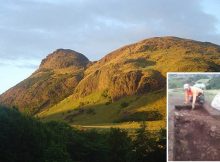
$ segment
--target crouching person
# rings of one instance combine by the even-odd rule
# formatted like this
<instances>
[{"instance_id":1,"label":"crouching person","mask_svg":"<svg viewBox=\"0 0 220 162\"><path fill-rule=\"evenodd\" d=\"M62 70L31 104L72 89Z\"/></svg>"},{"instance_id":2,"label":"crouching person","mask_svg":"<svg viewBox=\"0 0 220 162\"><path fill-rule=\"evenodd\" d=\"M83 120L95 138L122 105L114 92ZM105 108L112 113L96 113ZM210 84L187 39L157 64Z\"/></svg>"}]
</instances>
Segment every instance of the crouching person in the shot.
<instances>
[{"instance_id":1,"label":"crouching person","mask_svg":"<svg viewBox=\"0 0 220 162\"><path fill-rule=\"evenodd\" d=\"M184 84L184 90L185 98L185 102L183 103L188 104L190 102L192 102L192 109L195 109L195 103L197 102L201 104L205 103L204 102L204 91L201 89L197 87L190 86L189 84Z\"/></svg>"}]
</instances>

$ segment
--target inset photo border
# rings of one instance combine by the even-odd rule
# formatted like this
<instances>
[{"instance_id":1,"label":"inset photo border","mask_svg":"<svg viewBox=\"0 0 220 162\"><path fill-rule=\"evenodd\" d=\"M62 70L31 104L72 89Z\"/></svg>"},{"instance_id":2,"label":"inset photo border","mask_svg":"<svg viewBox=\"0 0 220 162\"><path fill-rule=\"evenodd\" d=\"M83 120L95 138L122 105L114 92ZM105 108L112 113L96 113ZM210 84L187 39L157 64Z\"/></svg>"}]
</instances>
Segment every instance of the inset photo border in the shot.
<instances>
[{"instance_id":1,"label":"inset photo border","mask_svg":"<svg viewBox=\"0 0 220 162\"><path fill-rule=\"evenodd\" d=\"M220 147L220 72L174 72L168 72L167 75L167 161L220 161L220 153L219 155Z\"/></svg>"}]
</instances>

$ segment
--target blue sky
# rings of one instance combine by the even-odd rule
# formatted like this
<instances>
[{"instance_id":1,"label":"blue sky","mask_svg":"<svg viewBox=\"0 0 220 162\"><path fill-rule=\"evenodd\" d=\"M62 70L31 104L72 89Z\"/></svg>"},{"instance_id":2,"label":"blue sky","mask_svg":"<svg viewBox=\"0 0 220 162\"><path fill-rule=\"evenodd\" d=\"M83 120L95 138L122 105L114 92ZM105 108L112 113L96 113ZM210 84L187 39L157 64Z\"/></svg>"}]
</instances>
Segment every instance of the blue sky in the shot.
<instances>
[{"instance_id":1,"label":"blue sky","mask_svg":"<svg viewBox=\"0 0 220 162\"><path fill-rule=\"evenodd\" d=\"M82 53L87 56L90 60L97 60L113 50L127 44L151 37L168 35L212 42L220 45L220 0L186 0L182 1L176 0L105 0L47 0L0 0L0 67L0 93L5 91L30 75L37 69L42 59L55 50L59 48L68 48Z\"/></svg>"}]
</instances>

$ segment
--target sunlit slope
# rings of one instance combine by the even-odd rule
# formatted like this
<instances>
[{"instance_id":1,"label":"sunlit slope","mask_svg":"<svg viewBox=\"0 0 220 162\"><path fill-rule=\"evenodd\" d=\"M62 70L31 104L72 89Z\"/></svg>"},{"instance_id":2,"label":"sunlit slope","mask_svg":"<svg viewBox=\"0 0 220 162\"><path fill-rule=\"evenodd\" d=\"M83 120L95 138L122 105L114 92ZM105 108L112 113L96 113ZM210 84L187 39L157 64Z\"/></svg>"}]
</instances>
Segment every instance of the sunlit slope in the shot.
<instances>
[{"instance_id":1,"label":"sunlit slope","mask_svg":"<svg viewBox=\"0 0 220 162\"><path fill-rule=\"evenodd\" d=\"M34 106L31 110L37 112L36 116L42 117L45 121L54 119L67 121L73 125L82 124L86 125L93 124L116 123L126 123L130 121L139 121L143 120L150 121L156 120L161 121L165 120L166 99L165 95L166 83L166 72L170 72L177 71L182 72L186 71L191 72L220 71L220 46L206 42L202 42L174 37L157 37L144 40L118 49L108 54L98 61L90 62L81 55L77 55L76 59L69 62L69 59L61 59L64 57L56 57L45 62L41 62L45 69L52 69L55 74L48 76L48 80L55 78L61 73L70 75L68 84L63 84L58 81L54 89L55 93L50 93L52 95L48 97L49 101L56 99L56 102L52 102L43 108L41 106L44 102L37 103L29 101L35 101L40 96L48 94L48 86L44 86L42 91L37 91L38 87L32 92L45 92L37 96L33 95L31 100L27 100L17 91L14 93L6 93L0 96L0 102L13 101L11 105L17 103L21 110L30 108L20 103L27 102L27 104ZM64 60L61 64L56 65L56 60ZM25 91L26 96L30 96L29 91ZM31 89L36 85L32 84L28 87ZM58 88L61 84L66 88ZM74 64L74 70L69 71L71 68ZM39 78L42 83L44 83L43 79ZM73 82L74 78L78 81ZM64 71L68 69L68 73ZM63 85L70 85L66 87Z\"/></svg>"},{"instance_id":2,"label":"sunlit slope","mask_svg":"<svg viewBox=\"0 0 220 162\"><path fill-rule=\"evenodd\" d=\"M165 110L166 104L165 89L166 85L165 81L166 72L171 71L220 71L220 47L214 44L172 37L159 37L144 40L140 42L126 46L112 52L90 66L85 70L84 77L79 83L75 89L74 93L69 97L58 104L43 112L39 115L47 119L59 119L67 121L71 123L80 124L96 124L101 123L124 122L131 120L142 119L140 112L144 114L145 111L158 111L163 117L163 121L165 118ZM158 114L154 114L156 120Z\"/></svg>"},{"instance_id":3,"label":"sunlit slope","mask_svg":"<svg viewBox=\"0 0 220 162\"><path fill-rule=\"evenodd\" d=\"M72 96L67 98L58 104L38 114L38 116L44 120L63 120L69 122L70 124L81 125L100 125L112 123L129 122L129 120L122 120L127 118L125 117L131 117L134 113L137 116L133 116L134 121L140 121L141 119L140 113L141 114L156 112L162 116L157 119L152 117L149 121L153 121L160 120L165 121L165 116L166 110L164 107L166 100L165 94L163 90L159 90L161 91L157 91L147 94L138 96L138 95L131 96L125 97L121 99L114 102L109 102L108 98L99 93L91 94L87 96L77 100L73 100Z\"/></svg>"},{"instance_id":4,"label":"sunlit slope","mask_svg":"<svg viewBox=\"0 0 220 162\"><path fill-rule=\"evenodd\" d=\"M157 90L165 87L165 80L166 72L171 71L220 71L220 47L214 44L195 41L173 37L159 37L149 39L130 45L121 48L109 54L86 69L84 78L79 83L74 92L76 97L81 97L97 91L106 91L113 101L125 96L146 93Z\"/></svg>"}]
</instances>

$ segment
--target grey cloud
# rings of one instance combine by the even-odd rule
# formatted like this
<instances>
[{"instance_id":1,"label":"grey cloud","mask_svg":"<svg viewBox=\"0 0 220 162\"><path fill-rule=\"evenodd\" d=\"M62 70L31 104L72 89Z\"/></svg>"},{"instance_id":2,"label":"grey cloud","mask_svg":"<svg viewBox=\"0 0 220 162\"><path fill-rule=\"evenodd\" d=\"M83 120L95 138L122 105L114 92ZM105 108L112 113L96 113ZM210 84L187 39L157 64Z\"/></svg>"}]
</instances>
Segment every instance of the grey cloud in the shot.
<instances>
[{"instance_id":1,"label":"grey cloud","mask_svg":"<svg viewBox=\"0 0 220 162\"><path fill-rule=\"evenodd\" d=\"M107 1L97 0L77 0L73 1L69 0L32 0L4 1L0 1L2 5L0 13L0 58L22 58L32 58L41 59L54 50L58 48L69 48L83 53L91 59L95 61L112 50L126 44L150 37L157 36L172 35L207 41L211 41L215 43L220 43L220 38L216 28L217 24L219 23L217 18L204 12L202 8L200 0L186 0L182 1L172 0L141 0L137 1L133 0L111 0Z\"/></svg>"}]
</instances>

